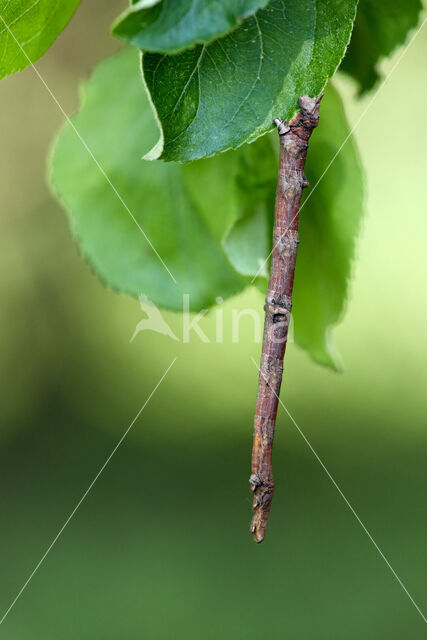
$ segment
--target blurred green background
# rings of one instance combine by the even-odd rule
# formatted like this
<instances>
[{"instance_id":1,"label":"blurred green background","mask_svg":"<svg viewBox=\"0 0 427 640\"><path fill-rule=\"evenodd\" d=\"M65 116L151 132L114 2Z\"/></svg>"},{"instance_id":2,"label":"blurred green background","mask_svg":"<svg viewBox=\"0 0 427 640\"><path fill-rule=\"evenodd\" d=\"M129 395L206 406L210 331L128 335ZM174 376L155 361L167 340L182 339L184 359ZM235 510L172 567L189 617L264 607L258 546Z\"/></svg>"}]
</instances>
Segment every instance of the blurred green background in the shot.
<instances>
[{"instance_id":1,"label":"blurred green background","mask_svg":"<svg viewBox=\"0 0 427 640\"><path fill-rule=\"evenodd\" d=\"M279 412L274 461L277 488L266 543L257 547L247 533L251 510L248 482L257 372L250 358L259 359L260 344L254 343L251 318L243 319L240 344L231 342L231 311L235 307L262 310L262 295L254 290L224 304L225 343L180 343L147 331L128 342L143 315L138 302L104 288L80 257L64 213L51 196L45 182L46 153L63 117L32 68L0 83L0 263L1 433L0 617L4 613L175 355L176 363L2 625L0 636L10 639L207 639L288 638L329 640L425 638L426 628L422 619L283 410ZM341 376L316 366L295 345L289 345L282 399L421 609L426 612L426 542L427 288L426 147L425 106L427 98L427 30L425 26L365 116L355 132L366 174L367 206L346 316L334 334L346 368ZM84 2L66 30L37 67L68 114L77 109L77 85L96 63L119 47L109 35L109 25L126 3L122 0ZM355 123L373 95L358 101L351 81L339 78L351 124ZM213 337L215 310L200 325ZM168 314L171 325L180 331L180 317ZM387 72L398 58L399 52L382 66Z\"/></svg>"}]
</instances>

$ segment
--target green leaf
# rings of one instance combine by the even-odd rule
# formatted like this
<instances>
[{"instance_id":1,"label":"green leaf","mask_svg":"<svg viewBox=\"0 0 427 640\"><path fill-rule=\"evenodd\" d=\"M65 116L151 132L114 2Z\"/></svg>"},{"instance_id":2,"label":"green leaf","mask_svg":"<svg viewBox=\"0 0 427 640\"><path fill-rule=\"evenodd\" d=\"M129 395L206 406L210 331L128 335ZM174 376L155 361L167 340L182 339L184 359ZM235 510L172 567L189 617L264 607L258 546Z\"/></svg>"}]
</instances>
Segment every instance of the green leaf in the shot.
<instances>
[{"instance_id":1,"label":"green leaf","mask_svg":"<svg viewBox=\"0 0 427 640\"><path fill-rule=\"evenodd\" d=\"M266 9L261 9L230 34L207 45L199 46L174 56L147 53L143 55L143 74L162 129L159 142L147 157L186 162L218 153L254 140L271 129L274 116L289 119L297 109L297 100L302 94L316 95L320 93L342 59L349 39L357 0L272 0Z\"/></svg>"},{"instance_id":2,"label":"green leaf","mask_svg":"<svg viewBox=\"0 0 427 640\"><path fill-rule=\"evenodd\" d=\"M258 287L267 282L267 265L258 273L270 250L277 170L277 135L266 136L235 151L185 165L170 163L141 161L141 153L152 144L156 134L156 124L146 96L136 73L136 59L133 51L125 51L100 65L84 88L84 103L73 124L176 279L176 285L70 125L66 125L55 145L51 171L51 181L56 194L70 212L73 230L83 253L104 281L116 289L135 295L144 294L158 306L182 310L182 294L190 293L190 308L195 311L212 306L219 295L224 299L247 287L256 274ZM346 297L352 258L362 210L362 180L355 147L350 139L304 206L301 215L301 242L298 254L294 295L295 340L318 362L334 367L336 361L328 331L341 317ZM310 142L307 173L313 186L347 135L348 128L339 95L330 86L321 106L321 121Z\"/></svg>"},{"instance_id":3,"label":"green leaf","mask_svg":"<svg viewBox=\"0 0 427 640\"><path fill-rule=\"evenodd\" d=\"M422 7L422 0L360 0L351 41L348 51L342 62L341 69L353 77L358 81L361 93L372 88L380 77L376 67L382 58L390 55L397 46L404 44L407 38L408 32L417 25Z\"/></svg>"},{"instance_id":4,"label":"green leaf","mask_svg":"<svg viewBox=\"0 0 427 640\"><path fill-rule=\"evenodd\" d=\"M356 240L359 232L363 211L363 176L356 146L352 138L347 141L323 178L323 173L350 132L341 99L337 91L330 86L321 108L321 125L314 132L308 158L307 175L313 190L312 195L308 192L306 197L307 203L301 213L299 254L296 267L294 297L294 341L308 351L314 360L339 369L339 357L331 338L331 328L339 322L344 311L347 297Z\"/></svg>"},{"instance_id":5,"label":"green leaf","mask_svg":"<svg viewBox=\"0 0 427 640\"><path fill-rule=\"evenodd\" d=\"M80 0L29 0L0 0L0 78L23 69L40 58L51 45L69 21L79 4Z\"/></svg>"},{"instance_id":6,"label":"green leaf","mask_svg":"<svg viewBox=\"0 0 427 640\"><path fill-rule=\"evenodd\" d=\"M215 2L208 0L175 0L171 2L167 0L141 0L133 3L119 18L113 26L113 33L127 42L141 49L161 53L176 53L195 44L207 44L216 37L225 35L237 27L243 19L253 14L261 7L265 7L269 0L219 0Z\"/></svg>"},{"instance_id":7,"label":"green leaf","mask_svg":"<svg viewBox=\"0 0 427 640\"><path fill-rule=\"evenodd\" d=\"M314 132L310 142L306 170L311 187L301 208L300 223L300 241L296 266L293 299L294 339L296 343L306 350L315 361L333 368L339 368L339 357L331 339L331 329L341 318L345 305L357 237L363 211L363 181L356 146L350 137L322 179L323 173L348 134L349 130L340 96L330 84L321 105L319 126ZM224 243L231 261L243 275L263 275L259 271L260 254L255 253L251 269L241 267L243 263L247 268L247 248L257 237L258 247L270 239L267 246L271 247L272 223L268 208L263 217L257 212L250 228L240 220L234 227ZM267 280L264 276L256 281L262 290L266 290ZM267 252L262 255L261 265L267 256Z\"/></svg>"},{"instance_id":8,"label":"green leaf","mask_svg":"<svg viewBox=\"0 0 427 640\"><path fill-rule=\"evenodd\" d=\"M240 216L248 215L264 195L263 186L258 180L254 169L262 161L265 139L258 144L259 153L252 147L188 165L158 162L149 163L141 161L141 154L152 144L157 133L157 126L138 74L137 55L132 51L126 51L100 65L84 88L84 103L79 114L72 119L74 125L176 280L176 284L153 250L72 128L67 124L56 142L51 171L51 181L55 192L71 214L72 226L82 251L105 282L117 289L135 295L144 294L156 304L173 309L182 309L182 295L189 292L191 310L198 310L215 304L216 297L226 298L243 289L249 281L234 270L222 246L222 239ZM247 196L247 181L255 181L251 202Z\"/></svg>"}]
</instances>

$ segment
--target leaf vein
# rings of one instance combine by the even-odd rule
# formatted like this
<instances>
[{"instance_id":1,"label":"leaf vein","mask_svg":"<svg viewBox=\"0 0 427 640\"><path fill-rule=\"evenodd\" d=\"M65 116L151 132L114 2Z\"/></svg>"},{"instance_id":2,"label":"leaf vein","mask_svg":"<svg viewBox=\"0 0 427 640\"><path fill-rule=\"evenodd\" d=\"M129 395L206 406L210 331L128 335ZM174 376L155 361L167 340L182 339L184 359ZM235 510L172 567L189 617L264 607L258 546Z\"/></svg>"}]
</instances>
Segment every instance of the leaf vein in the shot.
<instances>
[{"instance_id":1,"label":"leaf vein","mask_svg":"<svg viewBox=\"0 0 427 640\"><path fill-rule=\"evenodd\" d=\"M250 89L245 97L242 101L229 121L227 122L227 126L231 124L250 97L254 91L257 83L261 80L260 76L264 57L263 36L262 33L257 16L255 14L254 19L257 26L259 42L260 44L260 58L258 67L257 71L257 75Z\"/></svg>"}]
</instances>

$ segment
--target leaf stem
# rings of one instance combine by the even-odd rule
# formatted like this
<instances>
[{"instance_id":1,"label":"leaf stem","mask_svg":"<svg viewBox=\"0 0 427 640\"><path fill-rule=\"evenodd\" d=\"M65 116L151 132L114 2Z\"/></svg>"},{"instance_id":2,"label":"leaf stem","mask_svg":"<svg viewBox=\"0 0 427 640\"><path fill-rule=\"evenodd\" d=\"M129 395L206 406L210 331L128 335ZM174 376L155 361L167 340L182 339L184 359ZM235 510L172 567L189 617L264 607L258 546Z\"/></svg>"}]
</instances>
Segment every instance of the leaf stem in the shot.
<instances>
[{"instance_id":1,"label":"leaf stem","mask_svg":"<svg viewBox=\"0 0 427 640\"><path fill-rule=\"evenodd\" d=\"M299 208L303 189L309 185L304 171L309 139L319 120L319 104L323 94L316 98L302 96L299 100L300 110L289 123L276 119L275 123L280 137L280 155L274 219L272 259L268 291L266 296L264 332L257 399L254 424L254 433L252 457L252 473L249 480L254 497L253 502L253 516L250 529L257 543L263 542L274 491L274 483L272 469L272 449L278 403L283 371L283 361L285 352L292 305L292 296L295 265L299 240L298 235Z\"/></svg>"}]
</instances>

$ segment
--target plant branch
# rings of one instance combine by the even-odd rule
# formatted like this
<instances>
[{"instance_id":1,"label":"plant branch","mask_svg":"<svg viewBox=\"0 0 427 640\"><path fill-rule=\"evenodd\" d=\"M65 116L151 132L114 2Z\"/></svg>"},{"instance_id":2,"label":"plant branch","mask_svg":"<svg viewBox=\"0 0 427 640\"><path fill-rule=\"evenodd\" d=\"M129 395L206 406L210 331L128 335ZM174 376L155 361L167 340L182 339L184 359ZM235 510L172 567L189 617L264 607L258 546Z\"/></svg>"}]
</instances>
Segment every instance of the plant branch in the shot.
<instances>
[{"instance_id":1,"label":"plant branch","mask_svg":"<svg viewBox=\"0 0 427 640\"><path fill-rule=\"evenodd\" d=\"M273 235L273 249L269 285L266 298L264 331L258 391L254 424L254 435L252 457L252 474L249 481L254 495L253 506L254 513L251 524L251 531L259 544L264 539L274 488L272 469L272 449L276 417L283 370L283 360L285 352L291 311L294 274L298 242L298 221L300 204L303 188L309 186L304 171L309 139L319 120L319 105L322 95L316 98L302 96L299 100L300 110L289 123L276 119L275 123L280 137L280 155Z\"/></svg>"}]
</instances>

